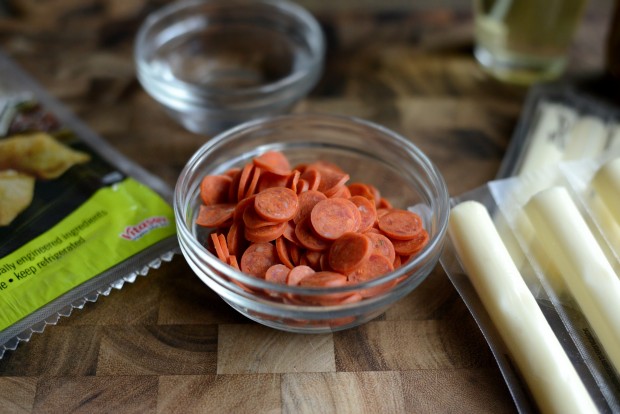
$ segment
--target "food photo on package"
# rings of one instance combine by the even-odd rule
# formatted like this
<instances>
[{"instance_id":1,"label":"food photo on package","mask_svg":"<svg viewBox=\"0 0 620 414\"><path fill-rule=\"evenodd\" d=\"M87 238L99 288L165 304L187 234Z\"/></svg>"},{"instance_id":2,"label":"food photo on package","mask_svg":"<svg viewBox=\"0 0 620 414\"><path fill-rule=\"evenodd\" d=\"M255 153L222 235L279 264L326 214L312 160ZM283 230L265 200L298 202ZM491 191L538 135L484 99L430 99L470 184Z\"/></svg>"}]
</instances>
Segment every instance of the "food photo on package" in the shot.
<instances>
[{"instance_id":1,"label":"food photo on package","mask_svg":"<svg viewBox=\"0 0 620 414\"><path fill-rule=\"evenodd\" d=\"M15 350L20 342L29 340L33 332L42 332L47 325L55 324L60 317L70 315L73 308L79 308L129 281L172 258L177 248L173 211L170 204L171 192L162 182L119 154L46 93L8 58L0 54L0 359L7 350Z\"/></svg>"}]
</instances>

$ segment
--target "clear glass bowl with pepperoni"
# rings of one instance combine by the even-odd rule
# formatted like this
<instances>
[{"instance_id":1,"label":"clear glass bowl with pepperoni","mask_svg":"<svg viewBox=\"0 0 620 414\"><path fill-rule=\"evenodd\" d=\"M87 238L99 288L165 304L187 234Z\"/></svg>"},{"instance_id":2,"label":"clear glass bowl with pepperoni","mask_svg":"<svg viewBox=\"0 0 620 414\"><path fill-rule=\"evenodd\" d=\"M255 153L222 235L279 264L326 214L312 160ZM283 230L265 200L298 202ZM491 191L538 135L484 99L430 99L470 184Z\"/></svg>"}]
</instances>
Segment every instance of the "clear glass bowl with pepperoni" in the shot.
<instances>
[{"instance_id":1,"label":"clear glass bowl with pepperoni","mask_svg":"<svg viewBox=\"0 0 620 414\"><path fill-rule=\"evenodd\" d=\"M449 215L449 197L445 183L438 169L411 141L377 124L351 117L298 114L273 117L246 123L216 136L197 151L180 174L175 190L174 203L180 248L189 265L201 280L234 308L247 317L270 327L292 332L317 333L348 329L375 318L418 286L436 266L442 249Z\"/></svg>"}]
</instances>

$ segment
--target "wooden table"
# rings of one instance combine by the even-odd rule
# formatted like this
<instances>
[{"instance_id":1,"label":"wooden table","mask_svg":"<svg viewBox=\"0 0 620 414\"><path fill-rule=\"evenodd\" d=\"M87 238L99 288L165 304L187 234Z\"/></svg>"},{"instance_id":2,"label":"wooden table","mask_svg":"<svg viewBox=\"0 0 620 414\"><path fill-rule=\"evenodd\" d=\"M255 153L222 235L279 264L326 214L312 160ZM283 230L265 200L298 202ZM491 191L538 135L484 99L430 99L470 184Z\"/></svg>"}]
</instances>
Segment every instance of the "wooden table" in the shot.
<instances>
[{"instance_id":1,"label":"wooden table","mask_svg":"<svg viewBox=\"0 0 620 414\"><path fill-rule=\"evenodd\" d=\"M377 319L355 329L324 335L295 335L263 327L241 317L198 280L180 255L173 261L63 320L0 359L0 412L355 412L423 412L494 413L515 411L509 391L476 324L440 266L416 290ZM322 23L330 43L324 77L312 94L295 108L295 112L316 111L354 115L378 122L409 137L439 166L453 196L494 179L521 110L527 89L497 83L486 76L472 58L472 27L469 1L434 2L353 0L333 2L302 1ZM102 0L41 2L34 0L0 2L0 47L45 87L116 148L173 186L183 165L207 137L186 132L167 117L137 83L131 56L136 29L147 14L165 2L153 0ZM591 1L571 54L568 76L595 73L603 67L603 51L611 0Z\"/></svg>"}]
</instances>

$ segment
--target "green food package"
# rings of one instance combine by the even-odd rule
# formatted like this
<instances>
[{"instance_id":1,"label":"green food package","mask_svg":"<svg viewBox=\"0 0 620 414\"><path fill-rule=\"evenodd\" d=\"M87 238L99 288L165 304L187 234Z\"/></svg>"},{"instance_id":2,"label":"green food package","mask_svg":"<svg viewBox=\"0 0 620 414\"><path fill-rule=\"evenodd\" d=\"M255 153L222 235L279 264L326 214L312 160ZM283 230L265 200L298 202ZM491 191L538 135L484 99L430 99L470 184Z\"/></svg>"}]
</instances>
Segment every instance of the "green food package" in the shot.
<instances>
[{"instance_id":1,"label":"green food package","mask_svg":"<svg viewBox=\"0 0 620 414\"><path fill-rule=\"evenodd\" d=\"M20 342L29 340L33 332L42 332L46 326L55 324L61 316L69 316L72 310L111 292L172 258L177 251L177 243L173 212L170 202L173 193L164 183L118 153L48 94L7 57L0 53L0 358L9 350L15 350Z\"/></svg>"}]
</instances>

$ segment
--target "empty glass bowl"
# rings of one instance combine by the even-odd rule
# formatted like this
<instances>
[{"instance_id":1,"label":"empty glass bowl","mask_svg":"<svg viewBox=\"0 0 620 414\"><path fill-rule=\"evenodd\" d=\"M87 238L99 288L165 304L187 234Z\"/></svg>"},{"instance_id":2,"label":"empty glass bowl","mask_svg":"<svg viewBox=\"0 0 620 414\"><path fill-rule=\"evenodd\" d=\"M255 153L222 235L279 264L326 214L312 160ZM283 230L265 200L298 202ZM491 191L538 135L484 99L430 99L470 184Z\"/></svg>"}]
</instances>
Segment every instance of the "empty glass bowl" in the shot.
<instances>
[{"instance_id":1,"label":"empty glass bowl","mask_svg":"<svg viewBox=\"0 0 620 414\"><path fill-rule=\"evenodd\" d=\"M449 216L449 197L445 183L440 173L427 157L407 139L379 125L351 117L299 114L274 117L248 122L214 137L197 151L182 170L175 189L174 206L180 247L188 263L201 280L233 307L244 315L265 325L286 331L301 332L326 332L344 329L359 325L380 315L390 306L416 288L436 266L442 249ZM321 161L335 163L350 175L350 182L364 182L374 185L396 208L409 209L419 214L430 236L428 244L414 257L395 271L373 280L349 286L326 288L307 288L272 283L240 272L221 261L205 248L210 231L195 224L201 202L199 194L202 177L209 174L221 174L232 168L242 166L265 151L281 151L293 165ZM281 297L297 297L312 298L317 296L357 292L372 289L381 293L354 303L325 306L315 306L285 301Z\"/></svg>"},{"instance_id":2,"label":"empty glass bowl","mask_svg":"<svg viewBox=\"0 0 620 414\"><path fill-rule=\"evenodd\" d=\"M299 5L283 0L202 0L172 3L149 16L140 28L136 38L134 55L138 79L148 93L165 108L168 113L190 131L203 134L213 134L248 120L286 112L315 86L322 73L325 49L324 37L319 25L313 16Z\"/></svg>"}]
</instances>

